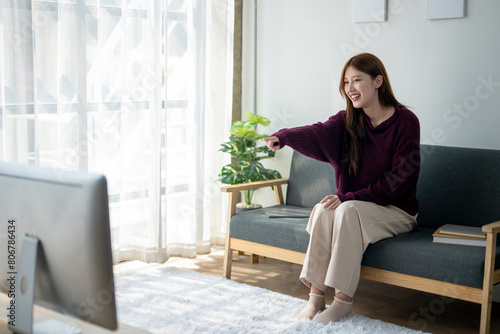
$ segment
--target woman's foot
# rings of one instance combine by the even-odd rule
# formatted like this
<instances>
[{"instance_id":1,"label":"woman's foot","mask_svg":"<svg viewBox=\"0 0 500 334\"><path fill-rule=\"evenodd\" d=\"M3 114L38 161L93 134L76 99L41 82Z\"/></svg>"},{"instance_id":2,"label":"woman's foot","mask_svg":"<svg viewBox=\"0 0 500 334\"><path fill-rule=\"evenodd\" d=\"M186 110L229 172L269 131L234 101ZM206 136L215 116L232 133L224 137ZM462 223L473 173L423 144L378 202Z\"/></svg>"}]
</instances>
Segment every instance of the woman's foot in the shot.
<instances>
[{"instance_id":1,"label":"woman's foot","mask_svg":"<svg viewBox=\"0 0 500 334\"><path fill-rule=\"evenodd\" d=\"M310 293L309 295L310 297L309 301L305 308L294 316L297 318L302 319L310 318L308 319L313 319L314 316L316 316L317 312L322 311L325 309L325 300L324 295L314 293Z\"/></svg>"},{"instance_id":2,"label":"woman's foot","mask_svg":"<svg viewBox=\"0 0 500 334\"><path fill-rule=\"evenodd\" d=\"M322 323L326 325L331 322L336 322L340 320L352 312L352 300L349 302L341 299L337 297L335 297L331 305L324 311L312 319L313 321Z\"/></svg>"}]
</instances>

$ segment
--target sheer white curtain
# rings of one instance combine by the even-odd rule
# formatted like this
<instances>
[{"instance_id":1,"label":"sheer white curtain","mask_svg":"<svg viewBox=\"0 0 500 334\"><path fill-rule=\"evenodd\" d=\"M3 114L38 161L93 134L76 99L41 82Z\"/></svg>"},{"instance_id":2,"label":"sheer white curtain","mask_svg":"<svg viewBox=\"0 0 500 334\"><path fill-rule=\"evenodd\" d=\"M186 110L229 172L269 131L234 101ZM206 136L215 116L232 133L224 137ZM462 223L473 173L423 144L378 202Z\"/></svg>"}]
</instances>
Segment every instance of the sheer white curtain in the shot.
<instances>
[{"instance_id":1,"label":"sheer white curtain","mask_svg":"<svg viewBox=\"0 0 500 334\"><path fill-rule=\"evenodd\" d=\"M130 259L162 263L171 255L190 257L210 251L210 245L223 241L225 208L215 179L224 159L218 149L230 120L232 92L232 68L234 3L228 0L0 0L0 47L0 160L26 163L65 169L78 169L105 174L108 180L109 199L114 262Z\"/></svg>"}]
</instances>

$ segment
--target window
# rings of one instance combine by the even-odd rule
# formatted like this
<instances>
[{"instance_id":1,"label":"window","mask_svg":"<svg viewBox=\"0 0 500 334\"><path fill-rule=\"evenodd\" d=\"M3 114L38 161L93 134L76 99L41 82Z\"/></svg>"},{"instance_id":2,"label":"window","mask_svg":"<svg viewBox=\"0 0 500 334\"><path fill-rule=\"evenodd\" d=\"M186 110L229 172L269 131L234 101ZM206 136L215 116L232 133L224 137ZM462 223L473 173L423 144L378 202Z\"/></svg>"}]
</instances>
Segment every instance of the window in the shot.
<instances>
[{"instance_id":1,"label":"window","mask_svg":"<svg viewBox=\"0 0 500 334\"><path fill-rule=\"evenodd\" d=\"M57 168L63 173L68 169L77 169L106 174L108 179L113 245L117 259L138 258L149 261L164 261L171 254L192 256L201 245L209 245L212 238L210 231L221 231L220 213L213 215L214 206L206 204L219 200L213 189L220 158L216 153L222 140L226 114L230 114L231 89L227 83L231 80L233 5L226 1L186 0L19 0L1 2L4 23L0 30L2 51L0 97L0 159Z\"/></svg>"}]
</instances>

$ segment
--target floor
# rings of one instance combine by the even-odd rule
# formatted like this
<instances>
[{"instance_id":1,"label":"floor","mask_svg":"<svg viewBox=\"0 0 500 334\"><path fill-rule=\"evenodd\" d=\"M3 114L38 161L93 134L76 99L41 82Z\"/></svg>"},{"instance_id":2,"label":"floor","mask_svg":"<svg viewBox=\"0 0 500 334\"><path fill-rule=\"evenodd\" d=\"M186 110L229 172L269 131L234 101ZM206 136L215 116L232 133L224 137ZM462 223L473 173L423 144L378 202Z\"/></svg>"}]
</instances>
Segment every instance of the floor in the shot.
<instances>
[{"instance_id":1,"label":"floor","mask_svg":"<svg viewBox=\"0 0 500 334\"><path fill-rule=\"evenodd\" d=\"M476 304L425 293L362 279L358 287L354 300L354 312L366 316L417 330L432 333L457 333L464 334L479 332L480 305ZM308 296L308 288L300 282L298 278L302 266L268 258L260 258L259 264L250 264L250 255L238 255L234 252L233 261L232 280L267 289L306 300ZM223 247L213 247L211 254L201 255L194 259L169 258L168 263L203 273L222 277L223 256L224 252ZM115 265L115 275L119 276L129 274L152 267L159 264L136 263L132 263ZM491 325L491 333L500 333L500 303L494 303L493 307ZM327 304L332 303L332 291L327 291Z\"/></svg>"}]
</instances>

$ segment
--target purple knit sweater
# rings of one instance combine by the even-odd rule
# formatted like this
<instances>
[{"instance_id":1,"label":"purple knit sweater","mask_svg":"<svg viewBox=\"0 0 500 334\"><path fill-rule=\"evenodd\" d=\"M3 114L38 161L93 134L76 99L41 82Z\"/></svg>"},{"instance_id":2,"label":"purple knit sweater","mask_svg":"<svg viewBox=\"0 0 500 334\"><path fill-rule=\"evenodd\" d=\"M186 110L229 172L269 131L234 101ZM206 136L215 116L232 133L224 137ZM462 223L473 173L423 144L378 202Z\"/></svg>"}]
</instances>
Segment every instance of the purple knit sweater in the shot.
<instances>
[{"instance_id":1,"label":"purple knit sweater","mask_svg":"<svg viewBox=\"0 0 500 334\"><path fill-rule=\"evenodd\" d=\"M334 169L338 192L336 194L342 202L350 200L368 201L384 206L393 205L414 216L418 211L418 202L416 198L416 188L420 167L420 124L415 114L408 109L396 106L394 115L376 127L373 127L368 117L364 116L364 123L367 139L363 146L357 176L349 176L348 168L341 163L342 159L346 154L346 146L345 111L341 111L323 123L319 122L316 124L280 130L271 136L278 136L281 148L286 145L299 152L314 159L330 163Z\"/></svg>"}]
</instances>

